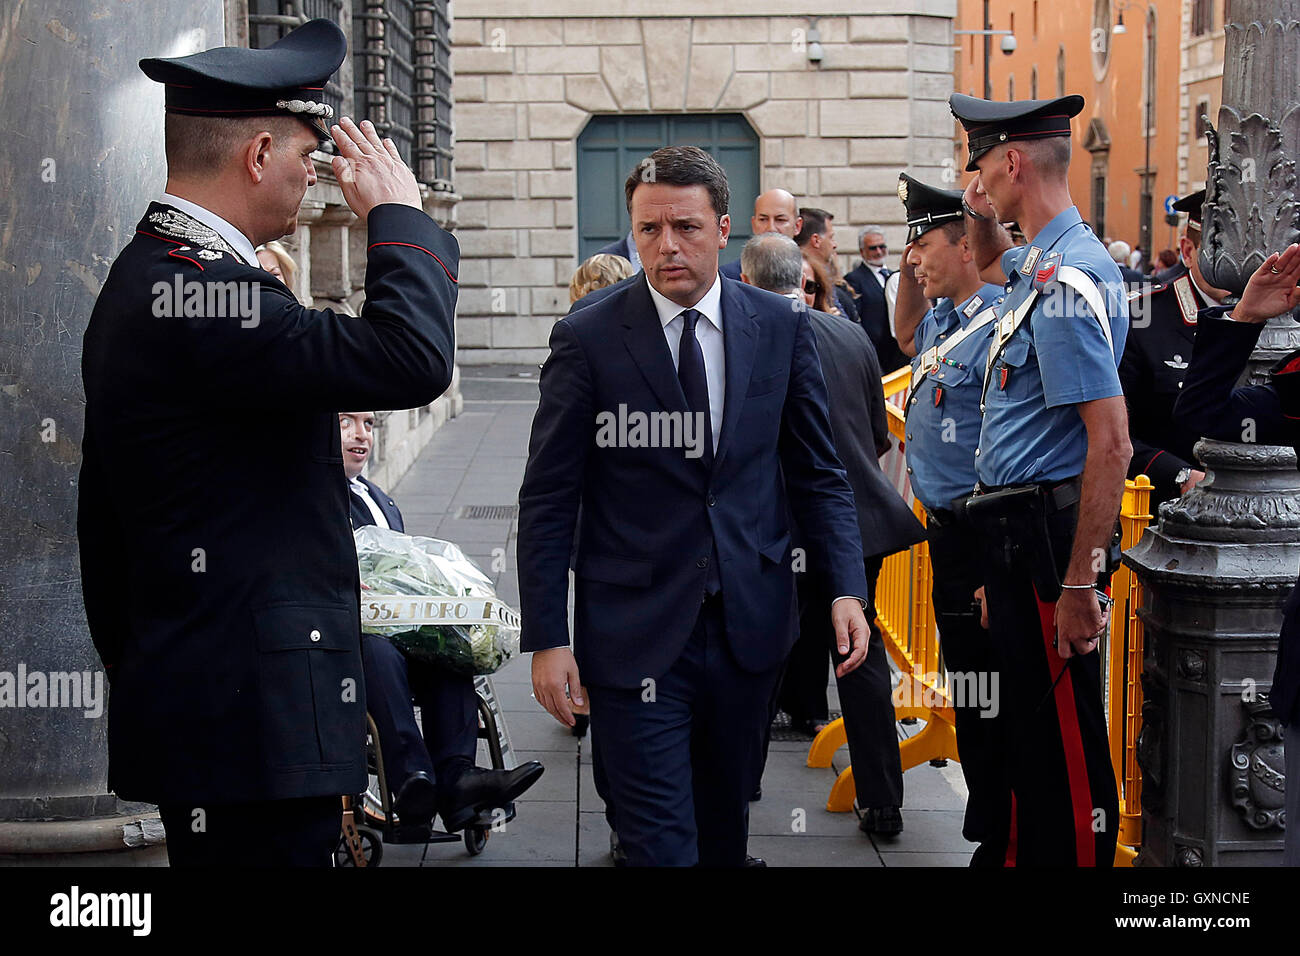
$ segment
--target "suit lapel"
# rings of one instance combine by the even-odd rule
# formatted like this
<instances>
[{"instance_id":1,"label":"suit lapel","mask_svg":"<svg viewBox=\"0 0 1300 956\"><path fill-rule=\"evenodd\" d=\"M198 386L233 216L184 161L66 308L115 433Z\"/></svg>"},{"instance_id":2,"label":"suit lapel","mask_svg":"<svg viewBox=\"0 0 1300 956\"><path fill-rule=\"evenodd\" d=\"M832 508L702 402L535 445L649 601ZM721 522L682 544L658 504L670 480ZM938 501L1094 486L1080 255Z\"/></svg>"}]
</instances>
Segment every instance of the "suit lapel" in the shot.
<instances>
[{"instance_id":1,"label":"suit lapel","mask_svg":"<svg viewBox=\"0 0 1300 956\"><path fill-rule=\"evenodd\" d=\"M725 278L722 283L722 306L726 381L723 420L713 466L715 473L726 454L740 416L753 367L756 348L756 318L739 291L739 284Z\"/></svg>"},{"instance_id":2,"label":"suit lapel","mask_svg":"<svg viewBox=\"0 0 1300 956\"><path fill-rule=\"evenodd\" d=\"M665 410L686 413L686 402L658 314L649 293L647 281L643 272L639 280L627 292L628 307L623 315L624 343L645 379Z\"/></svg>"}]
</instances>

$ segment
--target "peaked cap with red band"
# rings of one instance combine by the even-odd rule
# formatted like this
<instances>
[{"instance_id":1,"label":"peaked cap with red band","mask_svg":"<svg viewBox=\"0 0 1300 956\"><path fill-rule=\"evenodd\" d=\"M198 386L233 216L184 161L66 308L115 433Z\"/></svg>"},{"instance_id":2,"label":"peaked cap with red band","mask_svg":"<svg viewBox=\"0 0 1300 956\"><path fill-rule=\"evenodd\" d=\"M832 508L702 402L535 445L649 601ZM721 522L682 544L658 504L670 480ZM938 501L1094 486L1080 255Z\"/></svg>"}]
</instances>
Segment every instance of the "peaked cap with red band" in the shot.
<instances>
[{"instance_id":1,"label":"peaked cap with red band","mask_svg":"<svg viewBox=\"0 0 1300 956\"><path fill-rule=\"evenodd\" d=\"M166 85L165 103L167 112L190 115L240 117L272 115L293 115L309 125L321 138L328 138L326 121L333 117L333 109L324 102L323 87L342 62L346 53L346 36L331 20L316 19L306 22L266 48L219 47L182 57L141 59L138 67L152 80Z\"/></svg>"},{"instance_id":2,"label":"peaked cap with red band","mask_svg":"<svg viewBox=\"0 0 1300 956\"><path fill-rule=\"evenodd\" d=\"M1083 110L1085 102L1082 96L1072 94L1054 99L1003 102L986 100L954 92L949 99L950 110L967 133L969 156L967 171L977 171L977 159L989 150L1003 143L1029 139L1036 139L1071 135L1070 119Z\"/></svg>"}]
</instances>

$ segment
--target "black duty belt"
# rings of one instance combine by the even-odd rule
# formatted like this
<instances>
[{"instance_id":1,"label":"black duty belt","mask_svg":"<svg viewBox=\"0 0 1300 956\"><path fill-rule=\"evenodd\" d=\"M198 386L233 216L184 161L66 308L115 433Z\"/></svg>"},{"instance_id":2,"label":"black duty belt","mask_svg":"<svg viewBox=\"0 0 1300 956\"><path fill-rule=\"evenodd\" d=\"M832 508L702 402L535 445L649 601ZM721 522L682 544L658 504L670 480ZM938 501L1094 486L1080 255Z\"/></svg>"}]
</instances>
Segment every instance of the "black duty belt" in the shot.
<instances>
[{"instance_id":1,"label":"black duty belt","mask_svg":"<svg viewBox=\"0 0 1300 956\"><path fill-rule=\"evenodd\" d=\"M1019 485L989 486L976 486L975 495L979 496L1025 489L1036 488L1041 492L1048 514L1053 514L1078 504L1081 498L1081 476L1076 476L1059 482L1030 483Z\"/></svg>"}]
</instances>

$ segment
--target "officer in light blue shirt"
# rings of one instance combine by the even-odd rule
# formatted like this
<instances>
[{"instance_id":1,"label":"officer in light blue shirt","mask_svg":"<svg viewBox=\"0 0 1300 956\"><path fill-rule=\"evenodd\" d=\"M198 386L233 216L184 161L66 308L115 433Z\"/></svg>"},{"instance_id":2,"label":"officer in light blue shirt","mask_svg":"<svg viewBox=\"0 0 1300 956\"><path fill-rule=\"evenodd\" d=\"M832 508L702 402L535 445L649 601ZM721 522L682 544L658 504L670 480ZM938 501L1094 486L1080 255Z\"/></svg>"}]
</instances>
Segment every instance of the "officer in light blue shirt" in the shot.
<instances>
[{"instance_id":1,"label":"officer in light blue shirt","mask_svg":"<svg viewBox=\"0 0 1300 956\"><path fill-rule=\"evenodd\" d=\"M969 171L979 173L965 191L971 248L985 280L1006 282L983 382L983 423L975 462L980 484L966 511L982 547L985 601L1005 718L1017 733L1007 736L1003 756L1012 802L1007 862L1020 866L1113 866L1119 821L1096 649L1104 632L1115 527L1131 453L1126 408L1117 372L1129 318L1118 269L1077 212L1069 191L1070 122L1085 106L1081 96L1005 103L952 94L949 103L968 135ZM1029 244L1016 249L1000 223L1017 222Z\"/></svg>"},{"instance_id":2,"label":"officer in light blue shirt","mask_svg":"<svg viewBox=\"0 0 1300 956\"><path fill-rule=\"evenodd\" d=\"M964 517L964 500L976 486L974 451L980 436L980 397L984 367L1003 287L983 283L970 251L960 191L937 189L902 173L898 187L909 225L909 243L901 272L894 322L902 351L915 356L906 420L905 447L912 491L926 508L933 604L945 662L955 687L979 686L979 676L994 670L992 652L973 595L983 582L979 542ZM954 692L955 730L969 796L962 830L966 839L979 844L972 857L972 866L1001 866L1005 860L1010 796L1000 776L1003 726L996 708L967 694ZM938 300L934 308L924 311L926 299Z\"/></svg>"}]
</instances>

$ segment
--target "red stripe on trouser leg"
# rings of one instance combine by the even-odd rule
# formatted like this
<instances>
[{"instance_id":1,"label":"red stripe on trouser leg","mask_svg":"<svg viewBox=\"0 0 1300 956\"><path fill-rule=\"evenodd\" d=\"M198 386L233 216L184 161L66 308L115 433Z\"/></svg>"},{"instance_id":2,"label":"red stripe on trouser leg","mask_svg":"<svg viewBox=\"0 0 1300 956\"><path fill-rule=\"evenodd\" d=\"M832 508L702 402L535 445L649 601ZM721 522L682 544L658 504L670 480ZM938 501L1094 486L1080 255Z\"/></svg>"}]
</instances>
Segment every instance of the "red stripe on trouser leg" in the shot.
<instances>
[{"instance_id":1,"label":"red stripe on trouser leg","mask_svg":"<svg viewBox=\"0 0 1300 956\"><path fill-rule=\"evenodd\" d=\"M1071 674L1067 672L1056 685L1053 694L1064 753L1072 806L1072 814L1076 845L1076 863L1080 866L1096 866L1096 857L1092 820L1091 793ZM1036 595L1050 679L1055 682L1069 661L1060 657L1055 648L1055 603L1044 602Z\"/></svg>"},{"instance_id":2,"label":"red stripe on trouser leg","mask_svg":"<svg viewBox=\"0 0 1300 956\"><path fill-rule=\"evenodd\" d=\"M1010 824L1008 836L1007 851L1004 863L1006 867L1016 867L1017 840L1016 799L1014 789L1011 793L1010 816Z\"/></svg>"}]
</instances>

